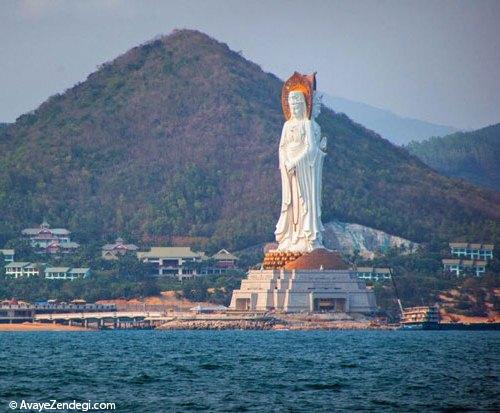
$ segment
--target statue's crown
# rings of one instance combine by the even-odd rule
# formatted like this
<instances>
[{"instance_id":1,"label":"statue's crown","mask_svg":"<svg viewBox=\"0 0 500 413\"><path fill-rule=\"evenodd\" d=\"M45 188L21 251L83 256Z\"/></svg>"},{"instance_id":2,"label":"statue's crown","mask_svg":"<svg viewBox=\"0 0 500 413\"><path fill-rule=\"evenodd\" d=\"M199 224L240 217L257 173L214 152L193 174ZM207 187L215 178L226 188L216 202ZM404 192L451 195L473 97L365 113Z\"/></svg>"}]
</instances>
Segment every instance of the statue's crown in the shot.
<instances>
[{"instance_id":1,"label":"statue's crown","mask_svg":"<svg viewBox=\"0 0 500 413\"><path fill-rule=\"evenodd\" d=\"M307 110L307 116L310 120L313 103L313 93L316 89L316 72L306 75L301 74L295 71L292 76L286 80L283 86L281 99L283 112L286 119L290 119L291 115L288 100L289 93L293 91L299 91L303 93L305 98Z\"/></svg>"}]
</instances>

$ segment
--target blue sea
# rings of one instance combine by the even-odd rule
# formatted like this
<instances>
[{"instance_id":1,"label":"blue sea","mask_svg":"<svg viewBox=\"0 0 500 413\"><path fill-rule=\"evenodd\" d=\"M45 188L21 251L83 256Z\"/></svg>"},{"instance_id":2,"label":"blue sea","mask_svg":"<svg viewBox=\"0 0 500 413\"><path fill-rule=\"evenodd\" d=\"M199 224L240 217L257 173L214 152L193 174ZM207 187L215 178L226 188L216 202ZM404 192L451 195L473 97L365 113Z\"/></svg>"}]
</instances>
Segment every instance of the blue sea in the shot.
<instances>
[{"instance_id":1,"label":"blue sea","mask_svg":"<svg viewBox=\"0 0 500 413\"><path fill-rule=\"evenodd\" d=\"M325 412L414 412L499 411L499 382L500 332L494 331L323 331L315 332L281 331L120 331L93 332L18 332L0 333L0 411L10 411L8 402L47 402L54 399L60 402L114 402L117 412Z\"/></svg>"}]
</instances>

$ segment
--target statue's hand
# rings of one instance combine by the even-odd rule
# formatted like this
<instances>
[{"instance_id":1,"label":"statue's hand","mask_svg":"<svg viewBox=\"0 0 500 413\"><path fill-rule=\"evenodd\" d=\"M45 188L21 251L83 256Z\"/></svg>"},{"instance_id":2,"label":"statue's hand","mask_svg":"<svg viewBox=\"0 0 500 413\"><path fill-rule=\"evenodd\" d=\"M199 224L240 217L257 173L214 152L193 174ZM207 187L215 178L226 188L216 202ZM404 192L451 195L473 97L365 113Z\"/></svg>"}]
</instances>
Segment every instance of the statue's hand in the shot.
<instances>
[{"instance_id":1,"label":"statue's hand","mask_svg":"<svg viewBox=\"0 0 500 413\"><path fill-rule=\"evenodd\" d=\"M321 140L320 145L320 149L324 151L326 150L327 146L327 138L325 137L324 136Z\"/></svg>"}]
</instances>

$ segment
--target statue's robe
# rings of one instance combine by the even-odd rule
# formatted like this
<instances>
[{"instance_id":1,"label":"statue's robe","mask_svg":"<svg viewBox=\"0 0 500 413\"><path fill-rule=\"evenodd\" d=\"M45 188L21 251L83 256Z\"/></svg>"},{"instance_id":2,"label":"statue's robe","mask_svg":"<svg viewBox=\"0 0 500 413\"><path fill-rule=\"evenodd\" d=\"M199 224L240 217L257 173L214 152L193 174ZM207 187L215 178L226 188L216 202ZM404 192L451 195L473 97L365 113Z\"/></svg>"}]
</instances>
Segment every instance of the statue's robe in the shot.
<instances>
[{"instance_id":1,"label":"statue's robe","mask_svg":"<svg viewBox=\"0 0 500 413\"><path fill-rule=\"evenodd\" d=\"M320 150L314 123L316 123L308 119L303 120L289 120L284 124L279 147L279 162L282 185L282 195L281 214L275 230L276 239L279 244L278 250L308 252L322 246L322 238L323 226L321 222L321 180L324 152ZM286 164L291 170L287 170Z\"/></svg>"}]
</instances>

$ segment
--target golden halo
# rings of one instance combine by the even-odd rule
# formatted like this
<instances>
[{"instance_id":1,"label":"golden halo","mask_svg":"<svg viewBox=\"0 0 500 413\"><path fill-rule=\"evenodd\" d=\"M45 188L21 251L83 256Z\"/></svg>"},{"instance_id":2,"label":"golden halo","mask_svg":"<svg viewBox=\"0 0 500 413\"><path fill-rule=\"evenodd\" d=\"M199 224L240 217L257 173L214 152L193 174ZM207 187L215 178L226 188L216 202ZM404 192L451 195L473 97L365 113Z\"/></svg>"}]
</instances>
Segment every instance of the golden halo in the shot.
<instances>
[{"instance_id":1,"label":"golden halo","mask_svg":"<svg viewBox=\"0 0 500 413\"><path fill-rule=\"evenodd\" d=\"M303 75L295 71L294 74L283 84L281 100L283 112L286 120L289 120L291 116L288 100L288 96L291 91L299 91L303 93L305 98L307 116L310 120L312 111L313 97L313 92L316 87L315 73L308 75Z\"/></svg>"}]
</instances>

